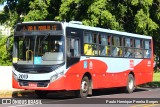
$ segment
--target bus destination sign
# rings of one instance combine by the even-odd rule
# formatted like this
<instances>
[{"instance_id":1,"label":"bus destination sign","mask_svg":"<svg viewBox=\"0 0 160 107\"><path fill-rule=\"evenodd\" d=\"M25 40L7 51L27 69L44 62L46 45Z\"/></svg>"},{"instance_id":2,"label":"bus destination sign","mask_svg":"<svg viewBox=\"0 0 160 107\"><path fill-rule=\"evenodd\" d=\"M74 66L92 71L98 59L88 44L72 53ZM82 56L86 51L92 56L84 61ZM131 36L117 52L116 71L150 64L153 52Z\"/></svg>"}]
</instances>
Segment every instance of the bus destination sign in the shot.
<instances>
[{"instance_id":1,"label":"bus destination sign","mask_svg":"<svg viewBox=\"0 0 160 107\"><path fill-rule=\"evenodd\" d=\"M61 24L22 24L17 26L16 31L42 31L55 30L62 30Z\"/></svg>"}]
</instances>

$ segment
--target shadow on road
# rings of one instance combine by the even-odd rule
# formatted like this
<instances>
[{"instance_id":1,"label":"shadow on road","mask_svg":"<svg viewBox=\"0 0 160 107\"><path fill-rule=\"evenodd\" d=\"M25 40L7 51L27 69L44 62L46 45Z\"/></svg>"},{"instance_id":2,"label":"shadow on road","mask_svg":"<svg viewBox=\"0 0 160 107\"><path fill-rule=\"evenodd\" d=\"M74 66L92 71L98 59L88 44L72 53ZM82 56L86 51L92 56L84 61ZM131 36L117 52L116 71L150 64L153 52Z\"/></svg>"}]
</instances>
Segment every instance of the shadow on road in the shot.
<instances>
[{"instance_id":1,"label":"shadow on road","mask_svg":"<svg viewBox=\"0 0 160 107\"><path fill-rule=\"evenodd\" d=\"M122 88L109 88L111 89L107 89L95 90L93 91L93 95L92 96L106 95L113 95L118 94L122 94L126 93L124 89ZM149 90L146 88L136 88L134 91L134 92L147 91Z\"/></svg>"},{"instance_id":2,"label":"shadow on road","mask_svg":"<svg viewBox=\"0 0 160 107\"><path fill-rule=\"evenodd\" d=\"M73 91L64 91L62 92L50 93L43 99L50 99L59 100L72 99L76 98L76 97ZM12 94L12 98L18 98L33 99L39 99L37 95L36 95L34 91L30 90L25 90L23 91L14 91ZM109 89L103 89L97 90L93 90L93 94L92 96L108 95L124 94L124 92L120 89L122 88L111 88ZM137 88L134 92L148 91L148 89L146 88Z\"/></svg>"}]
</instances>

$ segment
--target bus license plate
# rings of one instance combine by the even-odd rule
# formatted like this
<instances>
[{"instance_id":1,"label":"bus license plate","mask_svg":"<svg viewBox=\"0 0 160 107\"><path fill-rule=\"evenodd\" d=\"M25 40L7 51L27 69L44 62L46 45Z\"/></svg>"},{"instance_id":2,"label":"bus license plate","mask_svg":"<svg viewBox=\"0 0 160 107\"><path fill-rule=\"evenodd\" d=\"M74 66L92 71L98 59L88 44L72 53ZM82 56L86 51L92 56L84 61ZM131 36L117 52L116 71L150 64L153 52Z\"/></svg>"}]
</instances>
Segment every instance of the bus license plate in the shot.
<instances>
[{"instance_id":1,"label":"bus license plate","mask_svg":"<svg viewBox=\"0 0 160 107\"><path fill-rule=\"evenodd\" d=\"M29 83L29 86L32 87L37 87L37 83Z\"/></svg>"}]
</instances>

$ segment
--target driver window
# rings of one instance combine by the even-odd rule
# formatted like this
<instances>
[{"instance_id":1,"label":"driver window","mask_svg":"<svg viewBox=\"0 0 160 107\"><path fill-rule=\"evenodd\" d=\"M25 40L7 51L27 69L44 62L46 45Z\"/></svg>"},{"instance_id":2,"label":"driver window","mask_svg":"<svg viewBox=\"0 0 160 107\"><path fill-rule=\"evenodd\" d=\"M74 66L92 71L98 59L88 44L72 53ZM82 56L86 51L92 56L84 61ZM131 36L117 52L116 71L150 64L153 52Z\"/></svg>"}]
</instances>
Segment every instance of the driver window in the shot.
<instances>
[{"instance_id":1,"label":"driver window","mask_svg":"<svg viewBox=\"0 0 160 107\"><path fill-rule=\"evenodd\" d=\"M68 57L79 57L80 56L80 52L79 45L80 47L79 39L77 38L67 38L67 44L68 48L67 49L67 53Z\"/></svg>"}]
</instances>

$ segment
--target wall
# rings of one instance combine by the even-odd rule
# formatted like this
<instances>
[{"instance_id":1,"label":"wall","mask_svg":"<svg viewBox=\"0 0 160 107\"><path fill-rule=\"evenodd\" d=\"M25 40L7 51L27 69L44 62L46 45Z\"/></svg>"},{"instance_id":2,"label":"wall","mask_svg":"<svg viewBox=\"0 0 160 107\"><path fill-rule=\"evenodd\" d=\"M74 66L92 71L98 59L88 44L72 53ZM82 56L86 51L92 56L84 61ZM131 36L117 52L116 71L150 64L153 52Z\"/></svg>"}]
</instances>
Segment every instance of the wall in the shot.
<instances>
[{"instance_id":1,"label":"wall","mask_svg":"<svg viewBox=\"0 0 160 107\"><path fill-rule=\"evenodd\" d=\"M12 67L10 66L0 66L0 91L3 90L16 90L12 88Z\"/></svg>"}]
</instances>

